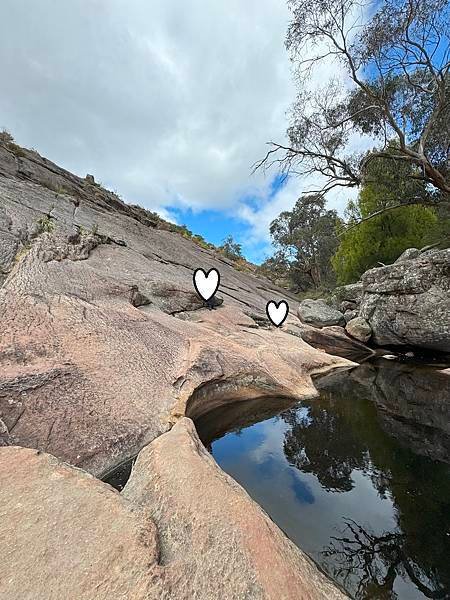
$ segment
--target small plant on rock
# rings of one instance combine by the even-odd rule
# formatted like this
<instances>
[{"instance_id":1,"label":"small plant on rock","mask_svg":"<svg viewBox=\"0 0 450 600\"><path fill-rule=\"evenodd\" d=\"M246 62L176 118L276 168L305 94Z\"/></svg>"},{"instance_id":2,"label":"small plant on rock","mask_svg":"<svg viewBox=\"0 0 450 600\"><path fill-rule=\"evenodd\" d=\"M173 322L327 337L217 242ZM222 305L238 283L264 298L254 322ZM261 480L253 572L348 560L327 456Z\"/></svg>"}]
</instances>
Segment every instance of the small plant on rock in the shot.
<instances>
[{"instance_id":1,"label":"small plant on rock","mask_svg":"<svg viewBox=\"0 0 450 600\"><path fill-rule=\"evenodd\" d=\"M38 220L37 225L37 235L39 235L45 233L51 233L54 229L55 225L53 220L49 215L45 215Z\"/></svg>"},{"instance_id":2,"label":"small plant on rock","mask_svg":"<svg viewBox=\"0 0 450 600\"><path fill-rule=\"evenodd\" d=\"M20 146L15 143L12 135L4 128L0 133L0 143L7 147L7 148L17 156L25 156L25 150Z\"/></svg>"}]
</instances>

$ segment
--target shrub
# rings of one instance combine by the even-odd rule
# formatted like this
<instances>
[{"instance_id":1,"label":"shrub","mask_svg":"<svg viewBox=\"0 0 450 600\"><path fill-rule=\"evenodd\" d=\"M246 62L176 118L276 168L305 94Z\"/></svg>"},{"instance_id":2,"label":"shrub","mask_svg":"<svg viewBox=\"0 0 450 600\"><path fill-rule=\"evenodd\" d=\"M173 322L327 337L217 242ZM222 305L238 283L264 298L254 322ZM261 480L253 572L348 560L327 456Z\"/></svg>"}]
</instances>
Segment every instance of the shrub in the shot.
<instances>
[{"instance_id":1,"label":"shrub","mask_svg":"<svg viewBox=\"0 0 450 600\"><path fill-rule=\"evenodd\" d=\"M15 143L12 135L4 128L0 133L0 142L8 148L12 152L17 156L21 157L26 155L25 150L20 146Z\"/></svg>"},{"instance_id":2,"label":"shrub","mask_svg":"<svg viewBox=\"0 0 450 600\"><path fill-rule=\"evenodd\" d=\"M2 129L2 131L0 131L0 143L7 144L14 143L14 139L12 135L5 129Z\"/></svg>"},{"instance_id":3,"label":"shrub","mask_svg":"<svg viewBox=\"0 0 450 600\"><path fill-rule=\"evenodd\" d=\"M49 215L46 215L42 217L37 221L37 228L36 235L39 235L43 233L50 233L54 230L55 224L53 220Z\"/></svg>"},{"instance_id":4,"label":"shrub","mask_svg":"<svg viewBox=\"0 0 450 600\"><path fill-rule=\"evenodd\" d=\"M226 257L231 260L235 261L243 258L242 252L242 248L241 244L237 243L234 239L232 235L228 235L223 241L223 245L219 247L219 251Z\"/></svg>"}]
</instances>

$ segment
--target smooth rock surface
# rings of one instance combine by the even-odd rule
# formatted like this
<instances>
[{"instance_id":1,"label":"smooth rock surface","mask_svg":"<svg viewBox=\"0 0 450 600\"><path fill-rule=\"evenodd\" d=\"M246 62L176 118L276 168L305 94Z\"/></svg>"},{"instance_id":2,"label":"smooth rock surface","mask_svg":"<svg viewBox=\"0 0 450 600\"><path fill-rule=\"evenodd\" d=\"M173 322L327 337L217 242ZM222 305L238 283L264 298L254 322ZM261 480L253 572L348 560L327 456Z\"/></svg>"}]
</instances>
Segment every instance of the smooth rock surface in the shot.
<instances>
[{"instance_id":1,"label":"smooth rock surface","mask_svg":"<svg viewBox=\"0 0 450 600\"><path fill-rule=\"evenodd\" d=\"M0 271L5 274L0 293L0 418L3 422L0 444L27 446L43 450L97 475L108 472L167 429L178 417L186 414L186 405L193 394L206 411L233 398L274 395L295 396L312 391L310 373L339 364L339 359L323 355L283 330L289 322L295 322L296 301L268 281L234 269L231 261L173 232L158 229L155 216L141 208L125 205L117 196L62 169L31 151L18 158L0 144L0 257ZM193 289L192 273L198 267L219 269L222 281L217 296L224 302L211 312ZM281 330L269 326L265 310L267 300L289 299L292 312Z\"/></svg>"},{"instance_id":2,"label":"smooth rock surface","mask_svg":"<svg viewBox=\"0 0 450 600\"><path fill-rule=\"evenodd\" d=\"M219 468L212 457L201 444L191 420L182 418L169 433L160 437L142 451L122 494L133 503L147 507L159 530L162 563L173 566L172 577L177 577L184 597L189 598L190 590L195 590L198 598L317 598L332 599L344 596L321 574L310 560L295 547L239 485Z\"/></svg>"},{"instance_id":3,"label":"smooth rock surface","mask_svg":"<svg viewBox=\"0 0 450 600\"><path fill-rule=\"evenodd\" d=\"M298 324L296 299L264 279L235 269L232 261L168 230L168 226L144 209L128 205L90 180L79 178L26 149L18 156L0 143L0 447L1 482L0 491L0 528L3 556L0 566L0 591L8 600L117 599L327 598L343 597L299 550L294 547L243 490L209 460L185 415L197 418L215 408L239 401L275 396L294 400L316 393L310 375L351 363L316 350L286 328ZM88 475L33 450L13 448L20 445L48 453L100 477L147 446L123 497ZM193 291L192 275L196 268L220 270L221 280L216 308L210 311ZM288 298L292 311L282 328L270 327L265 311L266 302ZM144 473L147 458L153 474Z\"/></svg>"},{"instance_id":4,"label":"smooth rock surface","mask_svg":"<svg viewBox=\"0 0 450 600\"><path fill-rule=\"evenodd\" d=\"M353 338L348 335L343 327L337 326L324 327L320 329L303 324L298 325L290 325L288 330L298 335L306 342L312 346L325 352L348 359L352 361L363 361L375 355L375 352L364 344Z\"/></svg>"},{"instance_id":5,"label":"smooth rock surface","mask_svg":"<svg viewBox=\"0 0 450 600\"><path fill-rule=\"evenodd\" d=\"M161 582L158 564L159 551L156 527L142 507L134 506L110 487L84 472L66 465L49 455L29 449L10 447L0 449L0 530L2 542L2 559L0 563L0 597L5 600L103 600L111 598L119 600L157 598ZM157 580L153 590L148 594L151 578Z\"/></svg>"},{"instance_id":6,"label":"smooth rock surface","mask_svg":"<svg viewBox=\"0 0 450 600\"><path fill-rule=\"evenodd\" d=\"M306 299L299 303L297 314L302 323L317 327L322 327L346 324L342 313L327 304L325 300L321 299L316 300Z\"/></svg>"},{"instance_id":7,"label":"smooth rock surface","mask_svg":"<svg viewBox=\"0 0 450 600\"><path fill-rule=\"evenodd\" d=\"M370 325L364 318L360 317L356 317L348 321L345 328L348 334L352 337L365 344L370 338L372 334L372 330Z\"/></svg>"},{"instance_id":8,"label":"smooth rock surface","mask_svg":"<svg viewBox=\"0 0 450 600\"><path fill-rule=\"evenodd\" d=\"M84 472L62 463L52 456L29 449L14 447L0 449L0 528L2 543L2 560L0 564L0 596L6 600L107 600L199 599L220 600L224 598L336 600L345 597L293 543L289 541L242 488L221 470L199 441L191 420L182 418L174 428L144 449L134 467L131 478L122 494Z\"/></svg>"},{"instance_id":9,"label":"smooth rock surface","mask_svg":"<svg viewBox=\"0 0 450 600\"><path fill-rule=\"evenodd\" d=\"M400 261L388 266L369 270L362 277L364 292L359 314L369 322L373 331L373 341L379 345L409 345L436 351L450 352L450 249L444 250L430 250L414 259Z\"/></svg>"}]
</instances>

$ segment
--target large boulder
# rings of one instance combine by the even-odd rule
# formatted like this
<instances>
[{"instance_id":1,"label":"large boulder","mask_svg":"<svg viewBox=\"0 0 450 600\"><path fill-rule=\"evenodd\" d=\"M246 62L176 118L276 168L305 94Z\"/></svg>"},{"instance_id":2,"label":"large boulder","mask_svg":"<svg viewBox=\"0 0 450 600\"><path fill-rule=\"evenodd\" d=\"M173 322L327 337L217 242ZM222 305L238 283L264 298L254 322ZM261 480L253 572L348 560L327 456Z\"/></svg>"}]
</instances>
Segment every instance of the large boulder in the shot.
<instances>
[{"instance_id":1,"label":"large boulder","mask_svg":"<svg viewBox=\"0 0 450 600\"><path fill-rule=\"evenodd\" d=\"M330 300L330 304L337 309L342 309L342 303L350 303L355 306L358 307L361 301L363 293L363 286L361 282L356 283L338 287L334 290ZM347 310L348 305L344 305L347 307L343 310Z\"/></svg>"},{"instance_id":2,"label":"large boulder","mask_svg":"<svg viewBox=\"0 0 450 600\"><path fill-rule=\"evenodd\" d=\"M348 334L359 341L365 343L370 339L372 332L370 324L362 317L356 317L348 321L345 328Z\"/></svg>"},{"instance_id":3,"label":"large boulder","mask_svg":"<svg viewBox=\"0 0 450 600\"><path fill-rule=\"evenodd\" d=\"M347 301L343 301L340 306L339 310L345 314L345 312L350 310L353 311L357 309L357 305L355 302Z\"/></svg>"},{"instance_id":4,"label":"large boulder","mask_svg":"<svg viewBox=\"0 0 450 600\"><path fill-rule=\"evenodd\" d=\"M409 260L414 259L420 256L420 250L416 248L408 248L399 256L395 262L397 263L402 262L406 260Z\"/></svg>"},{"instance_id":5,"label":"large boulder","mask_svg":"<svg viewBox=\"0 0 450 600\"><path fill-rule=\"evenodd\" d=\"M391 265L369 270L362 277L364 292L359 314L369 322L373 331L373 341L379 345L414 346L436 351L450 352L450 249L444 250L430 250L413 259L406 259Z\"/></svg>"},{"instance_id":6,"label":"large boulder","mask_svg":"<svg viewBox=\"0 0 450 600\"><path fill-rule=\"evenodd\" d=\"M239 485L221 470L199 441L192 420L185 418L143 450L133 468L131 478L121 494L83 471L62 463L50 455L34 450L15 447L0 448L0 534L2 541L2 560L0 564L1 598L6 600L155 600L159 599L174 600L241 598L260 600L284 599L339 600L347 597L322 574L313 562L291 542Z\"/></svg>"},{"instance_id":7,"label":"large boulder","mask_svg":"<svg viewBox=\"0 0 450 600\"><path fill-rule=\"evenodd\" d=\"M315 348L322 350L327 353L354 361L358 362L363 361L375 355L375 352L364 344L353 338L348 335L343 327L339 326L330 326L319 329L305 324L300 324L297 326L290 325L286 330L294 335L298 335L306 342Z\"/></svg>"},{"instance_id":8,"label":"large boulder","mask_svg":"<svg viewBox=\"0 0 450 600\"><path fill-rule=\"evenodd\" d=\"M321 299L316 300L306 299L299 303L297 311L298 316L302 323L321 328L322 327L345 324L345 320L342 312L328 305L325 300Z\"/></svg>"},{"instance_id":9,"label":"large boulder","mask_svg":"<svg viewBox=\"0 0 450 600\"><path fill-rule=\"evenodd\" d=\"M347 323L358 316L358 312L355 310L346 310L344 313L344 318L346 322Z\"/></svg>"}]
</instances>

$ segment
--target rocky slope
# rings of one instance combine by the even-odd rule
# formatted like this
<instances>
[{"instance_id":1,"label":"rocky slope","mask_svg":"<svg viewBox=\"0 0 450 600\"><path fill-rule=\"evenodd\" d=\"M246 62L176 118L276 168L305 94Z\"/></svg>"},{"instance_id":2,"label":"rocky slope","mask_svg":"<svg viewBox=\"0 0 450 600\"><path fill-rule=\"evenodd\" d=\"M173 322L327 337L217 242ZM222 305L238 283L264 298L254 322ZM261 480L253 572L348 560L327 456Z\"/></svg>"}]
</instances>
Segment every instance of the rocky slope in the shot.
<instances>
[{"instance_id":1,"label":"rocky slope","mask_svg":"<svg viewBox=\"0 0 450 600\"><path fill-rule=\"evenodd\" d=\"M234 269L232 262L162 227L145 210L129 206L88 179L80 179L34 153L3 142L0 147L0 413L1 512L5 557L0 568L0 580L8 582L8 598L192 598L337 598L343 596L280 532L237 484L224 475L201 446L191 421L226 403L273 396L300 398L316 394L310 375L352 363L315 350L299 337L296 300L266 281ZM193 291L192 272L197 267L220 270L222 304L212 312L206 309ZM146 446L122 495L73 467L79 467L95 476L102 476ZM279 331L269 326L264 310L267 300L288 298L292 313ZM73 466L62 465L49 454Z\"/></svg>"},{"instance_id":2,"label":"rocky slope","mask_svg":"<svg viewBox=\"0 0 450 600\"><path fill-rule=\"evenodd\" d=\"M311 344L333 354L346 357L351 356L357 361L365 354L367 359L374 352L364 345L370 341L372 346L391 347L450 353L450 249L421 251L411 248L404 252L393 264L371 269L364 273L360 282L336 289L330 299L304 300L299 304L298 315L302 323L302 337Z\"/></svg>"}]
</instances>

